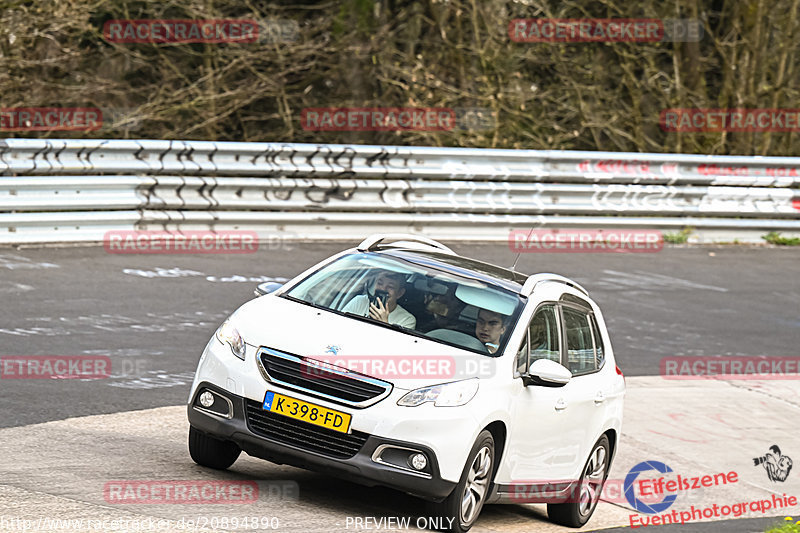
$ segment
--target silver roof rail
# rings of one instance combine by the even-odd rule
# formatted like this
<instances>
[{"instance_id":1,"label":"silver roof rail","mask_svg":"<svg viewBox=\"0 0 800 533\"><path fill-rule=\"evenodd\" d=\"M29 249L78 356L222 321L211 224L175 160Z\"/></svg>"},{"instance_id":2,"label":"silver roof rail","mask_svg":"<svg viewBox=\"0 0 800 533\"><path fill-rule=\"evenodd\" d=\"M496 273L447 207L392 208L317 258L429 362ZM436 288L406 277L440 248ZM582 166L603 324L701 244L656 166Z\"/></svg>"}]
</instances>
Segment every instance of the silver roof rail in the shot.
<instances>
[{"instance_id":1,"label":"silver roof rail","mask_svg":"<svg viewBox=\"0 0 800 533\"><path fill-rule=\"evenodd\" d=\"M570 279L560 275L552 273L540 273L529 276L526 280L520 292L521 295L530 296L533 292L538 284L548 282L556 282L563 283L578 290L588 296L588 291L580 285Z\"/></svg>"},{"instance_id":2,"label":"silver roof rail","mask_svg":"<svg viewBox=\"0 0 800 533\"><path fill-rule=\"evenodd\" d=\"M453 255L457 255L452 249L432 239L416 235L408 234L374 234L366 238L357 248L360 252L373 251L384 248L404 248L421 250L426 251L437 251ZM384 242L384 241L392 240L392 242Z\"/></svg>"}]
</instances>

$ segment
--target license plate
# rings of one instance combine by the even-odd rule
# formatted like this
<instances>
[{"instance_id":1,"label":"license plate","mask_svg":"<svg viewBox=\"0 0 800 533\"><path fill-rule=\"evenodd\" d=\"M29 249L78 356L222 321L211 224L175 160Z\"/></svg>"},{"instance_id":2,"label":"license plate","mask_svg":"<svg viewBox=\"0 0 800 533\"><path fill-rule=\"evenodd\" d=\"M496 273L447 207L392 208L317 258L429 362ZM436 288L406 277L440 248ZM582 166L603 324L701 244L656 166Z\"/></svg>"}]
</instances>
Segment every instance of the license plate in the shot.
<instances>
[{"instance_id":1,"label":"license plate","mask_svg":"<svg viewBox=\"0 0 800 533\"><path fill-rule=\"evenodd\" d=\"M268 390L263 403L262 409L343 433L348 433L352 416L346 413L333 410L322 406L285 396Z\"/></svg>"}]
</instances>

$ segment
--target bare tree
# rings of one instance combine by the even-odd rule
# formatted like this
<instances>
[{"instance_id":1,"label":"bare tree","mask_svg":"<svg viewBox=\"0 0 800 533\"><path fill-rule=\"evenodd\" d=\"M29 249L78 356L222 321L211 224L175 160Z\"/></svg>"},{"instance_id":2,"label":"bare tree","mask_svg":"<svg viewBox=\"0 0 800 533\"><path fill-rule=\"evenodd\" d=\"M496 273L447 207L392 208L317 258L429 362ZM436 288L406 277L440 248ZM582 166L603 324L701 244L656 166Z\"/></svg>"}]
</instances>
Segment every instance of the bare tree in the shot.
<instances>
[{"instance_id":1,"label":"bare tree","mask_svg":"<svg viewBox=\"0 0 800 533\"><path fill-rule=\"evenodd\" d=\"M797 155L797 132L699 133L664 131L659 122L661 111L668 108L792 108L799 99L797 43L800 39L798 0L725 2L702 0L580 2L575 0L350 0L297 3L248 0L188 0L179 4L152 0L0 0L0 105L4 108L53 106L102 108L106 125L95 132L6 132L16 136L92 136L96 137L364 143L733 154ZM704 38L694 42L514 42L508 35L509 21L520 18L630 18L693 19L702 22ZM490 127L438 132L321 132L302 129L301 110L312 107L420 107L483 108L496 119ZM115 43L103 37L104 23L120 19L253 19L261 24L261 39L250 43Z\"/></svg>"}]
</instances>

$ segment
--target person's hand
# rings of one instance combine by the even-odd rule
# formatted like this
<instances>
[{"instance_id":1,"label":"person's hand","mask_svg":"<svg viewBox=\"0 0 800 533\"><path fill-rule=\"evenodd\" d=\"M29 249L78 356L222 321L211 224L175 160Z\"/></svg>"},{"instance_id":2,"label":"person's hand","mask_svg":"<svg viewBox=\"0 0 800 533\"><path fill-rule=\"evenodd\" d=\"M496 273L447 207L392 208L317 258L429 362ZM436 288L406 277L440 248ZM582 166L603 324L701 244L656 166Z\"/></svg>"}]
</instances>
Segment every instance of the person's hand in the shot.
<instances>
[{"instance_id":1,"label":"person's hand","mask_svg":"<svg viewBox=\"0 0 800 533\"><path fill-rule=\"evenodd\" d=\"M376 299L375 303L370 303L369 309L370 317L377 320L388 323L388 319L389 313L388 309L383 305L382 299Z\"/></svg>"}]
</instances>

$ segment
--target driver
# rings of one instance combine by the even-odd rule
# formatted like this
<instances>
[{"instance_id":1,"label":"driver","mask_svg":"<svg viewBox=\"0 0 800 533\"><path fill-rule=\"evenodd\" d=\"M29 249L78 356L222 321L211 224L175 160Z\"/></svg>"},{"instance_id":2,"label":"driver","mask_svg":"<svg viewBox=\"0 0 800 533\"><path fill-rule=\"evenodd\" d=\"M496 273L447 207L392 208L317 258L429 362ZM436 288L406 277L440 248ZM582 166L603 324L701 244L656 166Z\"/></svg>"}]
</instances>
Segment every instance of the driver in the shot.
<instances>
[{"instance_id":1,"label":"driver","mask_svg":"<svg viewBox=\"0 0 800 533\"><path fill-rule=\"evenodd\" d=\"M380 298L375 298L374 302L370 301L369 295L365 294L359 295L350 300L347 305L343 308L343 312L349 312L354 314L372 318L379 321L400 326L406 328L413 329L416 325L416 318L397 303L397 300L405 294L405 278L404 274L388 271L381 271L376 278L371 292L376 295L382 292L386 294L385 305Z\"/></svg>"},{"instance_id":2,"label":"driver","mask_svg":"<svg viewBox=\"0 0 800 533\"><path fill-rule=\"evenodd\" d=\"M485 345L490 354L494 354L499 347L501 336L506 332L506 316L496 312L485 309L479 309L477 317L475 333L476 337Z\"/></svg>"}]
</instances>

